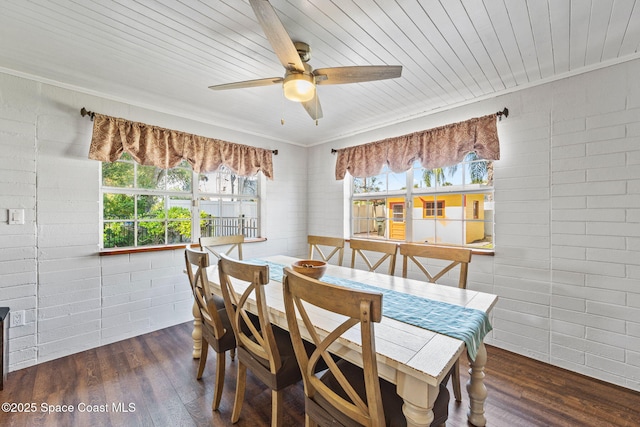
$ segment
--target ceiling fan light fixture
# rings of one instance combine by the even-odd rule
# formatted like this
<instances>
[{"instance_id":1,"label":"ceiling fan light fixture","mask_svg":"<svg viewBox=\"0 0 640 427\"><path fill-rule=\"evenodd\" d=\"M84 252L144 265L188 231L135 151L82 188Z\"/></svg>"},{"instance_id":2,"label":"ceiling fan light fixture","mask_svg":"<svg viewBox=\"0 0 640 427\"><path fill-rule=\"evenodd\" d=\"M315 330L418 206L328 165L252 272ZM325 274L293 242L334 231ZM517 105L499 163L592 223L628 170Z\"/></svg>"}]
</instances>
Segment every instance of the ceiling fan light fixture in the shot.
<instances>
[{"instance_id":1,"label":"ceiling fan light fixture","mask_svg":"<svg viewBox=\"0 0 640 427\"><path fill-rule=\"evenodd\" d=\"M284 77L283 86L284 94L287 99L298 102L305 102L311 100L315 95L315 83L313 74L301 73L289 73Z\"/></svg>"}]
</instances>

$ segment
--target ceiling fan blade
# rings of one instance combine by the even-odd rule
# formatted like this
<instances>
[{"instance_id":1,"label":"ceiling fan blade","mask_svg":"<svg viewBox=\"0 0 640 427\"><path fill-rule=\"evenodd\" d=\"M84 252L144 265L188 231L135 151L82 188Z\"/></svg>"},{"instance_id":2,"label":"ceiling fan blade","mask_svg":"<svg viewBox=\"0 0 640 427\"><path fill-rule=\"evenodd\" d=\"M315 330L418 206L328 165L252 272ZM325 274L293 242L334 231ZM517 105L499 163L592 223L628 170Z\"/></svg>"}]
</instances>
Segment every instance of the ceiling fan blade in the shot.
<instances>
[{"instance_id":1,"label":"ceiling fan blade","mask_svg":"<svg viewBox=\"0 0 640 427\"><path fill-rule=\"evenodd\" d=\"M311 100L307 101L301 103L305 109L312 119L317 120L323 117L322 109L318 98L317 93Z\"/></svg>"},{"instance_id":2,"label":"ceiling fan blade","mask_svg":"<svg viewBox=\"0 0 640 427\"><path fill-rule=\"evenodd\" d=\"M271 77L273 78L268 78L252 80L217 85L209 86L209 89L218 90L222 90L254 87L265 86L282 83L283 78L279 77Z\"/></svg>"},{"instance_id":3,"label":"ceiling fan blade","mask_svg":"<svg viewBox=\"0 0 640 427\"><path fill-rule=\"evenodd\" d=\"M302 61L293 42L276 13L274 9L268 0L250 0L250 3L259 22L268 40L277 56L284 67L288 70L295 70L303 72L305 69Z\"/></svg>"},{"instance_id":4,"label":"ceiling fan blade","mask_svg":"<svg viewBox=\"0 0 640 427\"><path fill-rule=\"evenodd\" d=\"M349 66L343 67L322 68L314 70L313 73L316 77L316 84L320 85L341 84L365 82L372 81L396 78L400 77L402 72L402 66Z\"/></svg>"}]
</instances>

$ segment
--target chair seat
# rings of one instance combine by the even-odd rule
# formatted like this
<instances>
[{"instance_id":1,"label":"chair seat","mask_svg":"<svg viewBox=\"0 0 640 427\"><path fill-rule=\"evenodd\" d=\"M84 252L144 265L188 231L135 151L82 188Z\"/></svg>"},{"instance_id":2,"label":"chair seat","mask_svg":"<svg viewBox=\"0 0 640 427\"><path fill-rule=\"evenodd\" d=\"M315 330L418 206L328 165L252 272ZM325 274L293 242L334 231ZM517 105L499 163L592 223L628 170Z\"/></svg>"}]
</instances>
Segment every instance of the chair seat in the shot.
<instances>
[{"instance_id":1,"label":"chair seat","mask_svg":"<svg viewBox=\"0 0 640 427\"><path fill-rule=\"evenodd\" d=\"M385 416L386 426L391 427L404 427L408 424L402 411L403 399L397 394L395 385L385 380L380 377L380 388ZM335 424L348 427L360 425L339 411L338 411L323 398L319 393L312 399L306 399L307 411L320 411L325 413L326 419ZM349 382L360 396L365 400L364 376L363 369L344 360L340 360L337 364ZM439 426L446 422L448 416L449 392L445 386L446 379L440 384L439 393L433 406L434 418L431 427ZM327 371L321 378L322 382L343 398L348 398L331 372Z\"/></svg>"},{"instance_id":2,"label":"chair seat","mask_svg":"<svg viewBox=\"0 0 640 427\"><path fill-rule=\"evenodd\" d=\"M212 294L212 298L222 324L226 332L220 340L215 339L215 335L212 327L205 322L203 322L203 337L212 348L218 353L233 349L236 347L235 336L222 298Z\"/></svg>"},{"instance_id":3,"label":"chair seat","mask_svg":"<svg viewBox=\"0 0 640 427\"><path fill-rule=\"evenodd\" d=\"M211 296L215 306L218 311L222 310L226 310L224 303L224 299L221 297L214 294L214 295Z\"/></svg>"},{"instance_id":4,"label":"chair seat","mask_svg":"<svg viewBox=\"0 0 640 427\"><path fill-rule=\"evenodd\" d=\"M243 360L247 361L246 356L264 367L258 370L254 369L251 370L269 387L273 390L281 390L302 380L302 375L294 351L289 332L272 324L272 328L282 363L282 365L276 374L269 373L269 363L266 359L262 359L251 354L239 346L238 352L243 354ZM315 348L311 343L304 341L304 345L308 355L312 354ZM325 363L320 363L318 369L320 371L327 369ZM247 366L251 369L253 364L247 362Z\"/></svg>"},{"instance_id":5,"label":"chair seat","mask_svg":"<svg viewBox=\"0 0 640 427\"><path fill-rule=\"evenodd\" d=\"M236 348L236 342L231 323L228 317L226 310L223 305L223 308L218 310L218 313L222 324L226 332L219 340L214 338L213 330L208 330L212 327L203 322L203 337L212 348L218 353L224 352Z\"/></svg>"}]
</instances>

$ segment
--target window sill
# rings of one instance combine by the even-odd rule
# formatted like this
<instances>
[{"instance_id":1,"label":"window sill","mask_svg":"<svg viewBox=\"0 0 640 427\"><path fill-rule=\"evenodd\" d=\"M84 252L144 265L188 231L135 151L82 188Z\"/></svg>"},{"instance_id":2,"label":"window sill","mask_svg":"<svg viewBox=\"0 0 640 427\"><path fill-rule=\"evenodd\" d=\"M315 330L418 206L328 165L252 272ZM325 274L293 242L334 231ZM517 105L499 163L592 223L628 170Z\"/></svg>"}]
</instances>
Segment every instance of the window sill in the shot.
<instances>
[{"instance_id":1,"label":"window sill","mask_svg":"<svg viewBox=\"0 0 640 427\"><path fill-rule=\"evenodd\" d=\"M127 248L105 249L98 252L98 256L107 256L128 254L149 252L166 251L186 248L187 244L181 244L177 245L151 246L147 247ZM250 243L258 242L262 242L268 240L265 238L254 238L252 239L248 239L244 241L245 244ZM193 247L199 247L199 243L191 243L190 245Z\"/></svg>"}]
</instances>

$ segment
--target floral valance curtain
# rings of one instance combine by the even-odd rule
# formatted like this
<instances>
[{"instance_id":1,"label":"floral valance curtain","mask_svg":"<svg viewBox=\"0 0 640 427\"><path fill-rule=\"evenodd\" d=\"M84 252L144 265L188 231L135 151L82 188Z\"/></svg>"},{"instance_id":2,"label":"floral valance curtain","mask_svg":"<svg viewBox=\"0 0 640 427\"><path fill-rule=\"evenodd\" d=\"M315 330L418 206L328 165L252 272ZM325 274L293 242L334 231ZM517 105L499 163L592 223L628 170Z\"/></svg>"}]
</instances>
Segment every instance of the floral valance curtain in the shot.
<instances>
[{"instance_id":1,"label":"floral valance curtain","mask_svg":"<svg viewBox=\"0 0 640 427\"><path fill-rule=\"evenodd\" d=\"M96 113L94 117L93 134L89 154L90 159L108 162L113 162L119 159L123 152L129 153L135 161L142 165L150 165L166 169L175 167L184 159L192 165L194 171L198 173L213 172L223 164L240 176L252 176L261 170L268 179L273 179L272 151L200 136L103 115Z\"/></svg>"},{"instance_id":2,"label":"floral valance curtain","mask_svg":"<svg viewBox=\"0 0 640 427\"><path fill-rule=\"evenodd\" d=\"M377 175L385 164L394 172L399 173L409 170L415 161L420 161L422 166L429 169L445 167L460 163L469 152L475 151L479 157L488 160L499 160L499 143L497 134L496 115L492 114L462 122L361 145L338 149L335 175L337 180L343 179L347 171L354 177L362 178Z\"/></svg>"}]
</instances>

